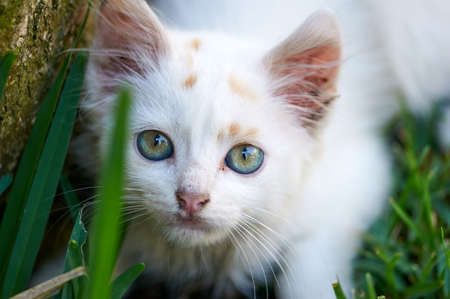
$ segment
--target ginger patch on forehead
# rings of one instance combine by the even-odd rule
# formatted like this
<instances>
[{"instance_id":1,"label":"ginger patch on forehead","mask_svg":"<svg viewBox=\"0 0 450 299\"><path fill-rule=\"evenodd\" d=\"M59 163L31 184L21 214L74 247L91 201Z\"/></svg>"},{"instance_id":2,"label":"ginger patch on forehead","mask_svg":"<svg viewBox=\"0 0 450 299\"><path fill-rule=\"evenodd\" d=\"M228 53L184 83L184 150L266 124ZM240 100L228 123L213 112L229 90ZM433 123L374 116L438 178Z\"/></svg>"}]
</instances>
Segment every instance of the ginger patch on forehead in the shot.
<instances>
[{"instance_id":1,"label":"ginger patch on forehead","mask_svg":"<svg viewBox=\"0 0 450 299\"><path fill-rule=\"evenodd\" d=\"M252 100L256 100L257 98L256 92L245 82L237 78L234 74L230 74L229 78L228 79L228 83L232 91L236 94L245 99Z\"/></svg>"},{"instance_id":2,"label":"ginger patch on forehead","mask_svg":"<svg viewBox=\"0 0 450 299\"><path fill-rule=\"evenodd\" d=\"M193 50L196 51L198 51L200 48L201 44L201 40L197 38L195 38L191 40L188 43L188 47Z\"/></svg>"},{"instance_id":3,"label":"ginger patch on forehead","mask_svg":"<svg viewBox=\"0 0 450 299\"><path fill-rule=\"evenodd\" d=\"M184 88L192 88L195 84L197 81L197 75L194 73L192 73L184 80L183 85Z\"/></svg>"},{"instance_id":4,"label":"ginger patch on forehead","mask_svg":"<svg viewBox=\"0 0 450 299\"><path fill-rule=\"evenodd\" d=\"M250 136L252 137L257 135L258 133L258 129L256 128L250 128L245 134L246 137L250 137Z\"/></svg>"},{"instance_id":5,"label":"ginger patch on forehead","mask_svg":"<svg viewBox=\"0 0 450 299\"><path fill-rule=\"evenodd\" d=\"M223 129L221 129L218 134L217 136L217 140L220 141L223 139L225 134Z\"/></svg>"},{"instance_id":6,"label":"ginger patch on forehead","mask_svg":"<svg viewBox=\"0 0 450 299\"><path fill-rule=\"evenodd\" d=\"M233 137L237 136L240 132L241 131L241 127L238 123L234 122L229 126L229 135Z\"/></svg>"},{"instance_id":7,"label":"ginger patch on forehead","mask_svg":"<svg viewBox=\"0 0 450 299\"><path fill-rule=\"evenodd\" d=\"M259 134L258 133L258 129L257 128L243 129L241 125L236 122L232 122L229 126L219 130L217 137L217 140L220 141L227 137L235 138L237 137L241 138L254 137Z\"/></svg>"}]
</instances>

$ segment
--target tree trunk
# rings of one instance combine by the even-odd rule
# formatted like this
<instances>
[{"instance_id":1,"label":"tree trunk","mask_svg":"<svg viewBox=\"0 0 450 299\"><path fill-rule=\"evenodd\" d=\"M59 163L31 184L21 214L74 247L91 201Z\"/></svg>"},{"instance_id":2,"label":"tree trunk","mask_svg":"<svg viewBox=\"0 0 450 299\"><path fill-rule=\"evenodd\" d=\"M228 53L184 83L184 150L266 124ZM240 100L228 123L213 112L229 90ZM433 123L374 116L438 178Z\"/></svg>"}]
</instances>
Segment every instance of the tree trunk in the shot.
<instances>
[{"instance_id":1,"label":"tree trunk","mask_svg":"<svg viewBox=\"0 0 450 299\"><path fill-rule=\"evenodd\" d=\"M0 0L0 57L12 51L17 57L11 71L0 105L0 175L13 172L23 149L33 123L35 114L63 58L62 51L69 48L80 27L87 5L87 0Z\"/></svg>"}]
</instances>

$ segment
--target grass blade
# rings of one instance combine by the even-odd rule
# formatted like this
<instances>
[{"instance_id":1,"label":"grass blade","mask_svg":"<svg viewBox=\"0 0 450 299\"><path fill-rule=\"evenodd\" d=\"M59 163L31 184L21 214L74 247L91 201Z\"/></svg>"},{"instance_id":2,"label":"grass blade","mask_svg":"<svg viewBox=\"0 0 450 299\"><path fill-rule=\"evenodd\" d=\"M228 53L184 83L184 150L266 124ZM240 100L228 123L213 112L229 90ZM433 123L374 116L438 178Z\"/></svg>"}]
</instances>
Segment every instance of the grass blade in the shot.
<instances>
[{"instance_id":1,"label":"grass blade","mask_svg":"<svg viewBox=\"0 0 450 299\"><path fill-rule=\"evenodd\" d=\"M3 246L0 246L0 282L4 281L4 277L10 257L12 249L20 224L27 197L33 181L34 176L45 141L47 134L53 115L69 64L69 57L67 57L63 67L42 104L23 153L11 188L0 228L0 242Z\"/></svg>"},{"instance_id":2,"label":"grass blade","mask_svg":"<svg viewBox=\"0 0 450 299\"><path fill-rule=\"evenodd\" d=\"M65 59L62 68L41 105L36 120L26 144L19 163L11 189L1 223L0 228L0 261L0 296L2 292L2 285L12 250L22 217L26 202L33 180L45 142L46 137L68 70L73 54L69 54ZM89 15L90 7L89 5L83 23L71 48L76 48L86 25ZM0 71L3 75L4 72Z\"/></svg>"},{"instance_id":3,"label":"grass blade","mask_svg":"<svg viewBox=\"0 0 450 299\"><path fill-rule=\"evenodd\" d=\"M332 284L332 285L335 295L337 299L347 299L341 286L339 281L336 282Z\"/></svg>"},{"instance_id":4,"label":"grass blade","mask_svg":"<svg viewBox=\"0 0 450 299\"><path fill-rule=\"evenodd\" d=\"M431 292L435 291L439 289L443 286L443 281L433 281L431 282L426 282L421 284L415 285L406 289L404 293L405 296L423 296Z\"/></svg>"},{"instance_id":5,"label":"grass blade","mask_svg":"<svg viewBox=\"0 0 450 299\"><path fill-rule=\"evenodd\" d=\"M120 299L124 295L127 290L132 284L139 276L144 270L145 266L142 262L133 266L127 269L126 271L116 278L112 284L111 299Z\"/></svg>"},{"instance_id":6,"label":"grass blade","mask_svg":"<svg viewBox=\"0 0 450 299\"><path fill-rule=\"evenodd\" d=\"M101 174L100 185L104 187L100 190L99 201L99 206L93 224L93 233L90 260L96 262L90 265L89 270L90 283L88 293L86 298L95 299L110 298L111 294L110 280L115 264L119 244L120 234L120 220L121 196L123 191L125 159L125 143L127 139L128 129L128 117L130 106L130 95L128 91L122 91L119 96L115 114L114 128L112 129L108 151Z\"/></svg>"},{"instance_id":7,"label":"grass blade","mask_svg":"<svg viewBox=\"0 0 450 299\"><path fill-rule=\"evenodd\" d=\"M32 270L41 242L53 200L66 155L77 111L78 102L80 97L87 59L86 55L78 55L71 69L60 100L38 167L30 192L23 216L23 220L20 226L11 256L5 278L2 291L2 298L8 298L12 295L24 289L30 279Z\"/></svg>"},{"instance_id":8,"label":"grass blade","mask_svg":"<svg viewBox=\"0 0 450 299\"><path fill-rule=\"evenodd\" d=\"M366 273L366 281L368 294L368 298L371 299L376 299L376 293L373 278L371 274L370 273Z\"/></svg>"},{"instance_id":9,"label":"grass blade","mask_svg":"<svg viewBox=\"0 0 450 299\"><path fill-rule=\"evenodd\" d=\"M0 195L2 195L4 191L8 188L11 183L13 178L11 174L8 174L1 177L0 178Z\"/></svg>"},{"instance_id":10,"label":"grass blade","mask_svg":"<svg viewBox=\"0 0 450 299\"><path fill-rule=\"evenodd\" d=\"M15 55L12 53L7 53L0 61L0 104L1 102L3 93L6 82L10 72L10 70L15 59Z\"/></svg>"},{"instance_id":11,"label":"grass blade","mask_svg":"<svg viewBox=\"0 0 450 299\"><path fill-rule=\"evenodd\" d=\"M73 191L73 189L67 177L68 176L62 175L60 181L60 185L67 203L74 222L75 223L77 219L77 215L79 214L80 206L79 201L77 197Z\"/></svg>"},{"instance_id":12,"label":"grass blade","mask_svg":"<svg viewBox=\"0 0 450 299\"><path fill-rule=\"evenodd\" d=\"M82 214L81 209L76 219L74 227L67 248L64 266L64 272L67 272L77 267L85 265L84 260L83 248L84 248L86 243L87 237L87 232L85 228L84 224L82 220ZM56 296L57 299L62 298L60 299L80 298L84 287L86 283L86 277L84 276L73 280L69 283L64 286L61 293Z\"/></svg>"},{"instance_id":13,"label":"grass blade","mask_svg":"<svg viewBox=\"0 0 450 299\"><path fill-rule=\"evenodd\" d=\"M418 238L422 238L423 236L421 232L417 226L415 225L413 221L405 212L393 199L389 199L389 201L391 204L391 205L396 213L402 220L410 229L410 230L414 232Z\"/></svg>"}]
</instances>

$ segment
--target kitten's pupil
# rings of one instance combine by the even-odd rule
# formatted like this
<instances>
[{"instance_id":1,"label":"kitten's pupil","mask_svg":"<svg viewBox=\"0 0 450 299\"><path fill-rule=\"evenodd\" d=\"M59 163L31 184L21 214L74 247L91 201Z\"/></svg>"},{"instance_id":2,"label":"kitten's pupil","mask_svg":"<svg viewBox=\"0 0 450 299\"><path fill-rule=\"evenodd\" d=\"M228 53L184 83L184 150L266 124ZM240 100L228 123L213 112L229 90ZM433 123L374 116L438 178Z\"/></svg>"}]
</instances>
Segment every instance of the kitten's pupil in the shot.
<instances>
[{"instance_id":1,"label":"kitten's pupil","mask_svg":"<svg viewBox=\"0 0 450 299\"><path fill-rule=\"evenodd\" d=\"M161 134L156 134L155 137L154 142L154 146L160 145L164 143L165 144L167 144L167 142L166 138L160 135Z\"/></svg>"},{"instance_id":2,"label":"kitten's pupil","mask_svg":"<svg viewBox=\"0 0 450 299\"><path fill-rule=\"evenodd\" d=\"M242 150L242 155L244 160L247 160L248 155L251 155L252 153L251 154L248 147L244 147L243 152Z\"/></svg>"}]
</instances>

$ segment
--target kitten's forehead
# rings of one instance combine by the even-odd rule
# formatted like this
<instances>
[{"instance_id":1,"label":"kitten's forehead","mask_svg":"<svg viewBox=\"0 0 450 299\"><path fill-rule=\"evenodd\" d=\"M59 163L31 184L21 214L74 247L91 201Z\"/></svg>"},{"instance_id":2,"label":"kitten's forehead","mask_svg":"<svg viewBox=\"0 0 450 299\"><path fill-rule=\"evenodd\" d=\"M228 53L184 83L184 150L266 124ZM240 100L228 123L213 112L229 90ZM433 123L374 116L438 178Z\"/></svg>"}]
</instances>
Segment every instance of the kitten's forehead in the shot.
<instances>
[{"instance_id":1,"label":"kitten's forehead","mask_svg":"<svg viewBox=\"0 0 450 299\"><path fill-rule=\"evenodd\" d=\"M205 67L217 65L237 64L242 66L259 63L265 53L265 49L260 48L257 43L246 40L241 40L217 33L207 33L201 32L193 33L171 32L170 36L171 54L176 58L178 57L184 59L185 65L183 66L188 68L196 65L198 66L202 65ZM213 62L212 65L204 64L207 62Z\"/></svg>"},{"instance_id":2,"label":"kitten's forehead","mask_svg":"<svg viewBox=\"0 0 450 299\"><path fill-rule=\"evenodd\" d=\"M230 47L232 41L223 37L198 35L188 36L178 35L172 42L172 53L162 65L161 71L149 75L145 83L141 82L135 85L142 89L141 101L151 101L153 108L164 108L166 113L169 108L172 114L192 115L194 122L204 122L212 124L213 120L220 122L228 119L230 123L236 121L232 116L245 120L245 114L258 109L264 98L265 94L261 72L260 56L257 49L251 48L245 44L235 43Z\"/></svg>"},{"instance_id":3,"label":"kitten's forehead","mask_svg":"<svg viewBox=\"0 0 450 299\"><path fill-rule=\"evenodd\" d=\"M171 54L161 66L161 71L149 74L145 81L134 84L140 89L136 108L135 127L149 129L160 129L178 142L182 141L185 148L189 149L191 155L197 155L201 152L213 152L218 151L217 144L222 144L226 148L240 142L257 142L267 131L267 123L275 123L276 115L281 110L267 91L267 79L261 64L262 50L246 44L215 36L211 37L200 35L182 36L174 39ZM270 131L274 129L276 125L271 125Z\"/></svg>"}]
</instances>

